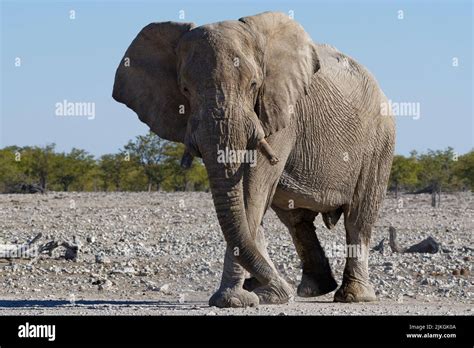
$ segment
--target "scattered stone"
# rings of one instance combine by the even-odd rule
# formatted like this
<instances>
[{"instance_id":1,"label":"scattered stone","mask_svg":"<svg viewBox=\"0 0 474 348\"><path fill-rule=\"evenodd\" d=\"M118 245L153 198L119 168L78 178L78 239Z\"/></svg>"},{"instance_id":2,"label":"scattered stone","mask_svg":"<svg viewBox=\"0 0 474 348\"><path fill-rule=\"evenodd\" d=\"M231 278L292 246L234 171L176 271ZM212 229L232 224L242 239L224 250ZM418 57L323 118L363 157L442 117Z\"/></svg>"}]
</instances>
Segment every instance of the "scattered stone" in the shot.
<instances>
[{"instance_id":1,"label":"scattered stone","mask_svg":"<svg viewBox=\"0 0 474 348\"><path fill-rule=\"evenodd\" d=\"M99 284L98 289L99 290L108 290L112 287L113 283L110 280L106 279L105 281Z\"/></svg>"},{"instance_id":2,"label":"scattered stone","mask_svg":"<svg viewBox=\"0 0 474 348\"><path fill-rule=\"evenodd\" d=\"M170 287L170 285L169 284L165 284L161 286L157 289L161 292L165 294L171 294Z\"/></svg>"},{"instance_id":3,"label":"scattered stone","mask_svg":"<svg viewBox=\"0 0 474 348\"><path fill-rule=\"evenodd\" d=\"M110 264L111 262L110 258L105 255L102 253L95 255L95 262L99 264Z\"/></svg>"},{"instance_id":4,"label":"scattered stone","mask_svg":"<svg viewBox=\"0 0 474 348\"><path fill-rule=\"evenodd\" d=\"M125 267L112 269L111 274L121 274L130 275L134 275L136 272L135 268L132 266L127 266Z\"/></svg>"},{"instance_id":5,"label":"scattered stone","mask_svg":"<svg viewBox=\"0 0 474 348\"><path fill-rule=\"evenodd\" d=\"M434 279L430 278L426 278L421 281L421 285L434 285L436 281Z\"/></svg>"},{"instance_id":6,"label":"scattered stone","mask_svg":"<svg viewBox=\"0 0 474 348\"><path fill-rule=\"evenodd\" d=\"M406 253L429 253L434 254L438 252L440 248L440 244L430 236L424 240L419 243L412 246L405 250Z\"/></svg>"}]
</instances>

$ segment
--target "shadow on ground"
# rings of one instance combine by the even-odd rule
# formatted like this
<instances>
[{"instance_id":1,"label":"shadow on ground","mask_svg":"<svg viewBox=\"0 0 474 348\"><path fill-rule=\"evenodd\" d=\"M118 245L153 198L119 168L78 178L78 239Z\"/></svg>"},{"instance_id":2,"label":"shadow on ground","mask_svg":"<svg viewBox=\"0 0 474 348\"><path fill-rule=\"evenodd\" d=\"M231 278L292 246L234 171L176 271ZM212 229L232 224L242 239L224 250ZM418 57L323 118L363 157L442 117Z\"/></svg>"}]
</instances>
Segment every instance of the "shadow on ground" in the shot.
<instances>
[{"instance_id":1,"label":"shadow on ground","mask_svg":"<svg viewBox=\"0 0 474 348\"><path fill-rule=\"evenodd\" d=\"M189 310L189 307L196 306L200 308L209 306L205 302L193 301L188 301L182 304L181 303L162 301L145 301L123 300L79 300L75 301L61 300L0 300L0 308L23 308L36 307L45 308L66 307L83 306L87 307L108 306L134 307L135 306L148 306L177 309L181 308Z\"/></svg>"}]
</instances>

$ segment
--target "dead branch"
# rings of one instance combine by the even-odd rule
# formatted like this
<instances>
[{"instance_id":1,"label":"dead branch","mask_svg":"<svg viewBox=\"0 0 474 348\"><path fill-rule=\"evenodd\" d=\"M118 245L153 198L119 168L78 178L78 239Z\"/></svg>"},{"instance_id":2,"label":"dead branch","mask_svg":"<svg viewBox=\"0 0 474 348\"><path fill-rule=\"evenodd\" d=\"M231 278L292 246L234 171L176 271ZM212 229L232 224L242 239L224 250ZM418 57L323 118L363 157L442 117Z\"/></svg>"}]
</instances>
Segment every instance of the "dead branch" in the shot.
<instances>
[{"instance_id":1,"label":"dead branch","mask_svg":"<svg viewBox=\"0 0 474 348\"><path fill-rule=\"evenodd\" d=\"M389 244L392 251L393 252L398 252L403 253L404 251L404 249L400 247L396 239L397 239L396 230L393 226L390 226L389 229Z\"/></svg>"},{"instance_id":2,"label":"dead branch","mask_svg":"<svg viewBox=\"0 0 474 348\"><path fill-rule=\"evenodd\" d=\"M382 255L384 251L384 246L385 238L383 238L379 243L377 246L373 247L372 251L379 251Z\"/></svg>"},{"instance_id":3,"label":"dead branch","mask_svg":"<svg viewBox=\"0 0 474 348\"><path fill-rule=\"evenodd\" d=\"M42 236L40 232L30 241L24 244L0 244L0 258L24 258L28 259L34 257L36 253L37 247L35 244Z\"/></svg>"},{"instance_id":4,"label":"dead branch","mask_svg":"<svg viewBox=\"0 0 474 348\"><path fill-rule=\"evenodd\" d=\"M389 244L393 252L404 253L431 253L433 254L439 251L441 246L435 239L430 236L424 240L412 246L407 248L401 248L396 239L397 239L396 229L392 225L389 228L389 234L390 240Z\"/></svg>"},{"instance_id":5,"label":"dead branch","mask_svg":"<svg viewBox=\"0 0 474 348\"><path fill-rule=\"evenodd\" d=\"M40 232L29 242L22 244L0 244L0 259L32 259L32 263L42 255L47 254L52 257L52 251L59 247L65 247L65 253L64 258L68 260L72 260L76 261L78 256L79 247L77 243L72 243L65 241L58 241L52 240L40 245L36 242L41 239L42 235Z\"/></svg>"}]
</instances>

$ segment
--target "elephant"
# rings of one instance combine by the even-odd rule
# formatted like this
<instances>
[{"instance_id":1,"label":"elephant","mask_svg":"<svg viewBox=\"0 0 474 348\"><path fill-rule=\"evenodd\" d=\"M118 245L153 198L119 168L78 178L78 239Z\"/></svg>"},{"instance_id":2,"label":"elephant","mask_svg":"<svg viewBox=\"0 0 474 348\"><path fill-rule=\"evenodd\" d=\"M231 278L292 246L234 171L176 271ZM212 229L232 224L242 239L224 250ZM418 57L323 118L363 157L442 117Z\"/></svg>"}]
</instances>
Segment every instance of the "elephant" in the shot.
<instances>
[{"instance_id":1,"label":"elephant","mask_svg":"<svg viewBox=\"0 0 474 348\"><path fill-rule=\"evenodd\" d=\"M371 232L385 194L393 157L395 138L395 121L391 112L381 112L388 101L375 79L367 69L332 46L313 42L302 26L285 14L276 12L265 12L253 16L198 26L191 23L173 22L152 23L144 27L129 46L116 71L112 97L129 108L160 137L173 142L183 143L186 149L182 162L187 167L195 157L201 157L208 173L210 189L218 221L226 243L223 270L219 288L209 299L209 306L226 307L244 307L262 304L282 304L294 300L294 290L279 273L269 256L261 221L270 206L288 229L302 265L302 275L296 294L301 297L312 297L327 294L337 289L334 296L334 302L357 302L378 300L369 279L368 254ZM342 282L339 289L324 249L317 237L314 220L320 212L327 228L332 229L343 214L346 234L346 247L356 246L360 252L355 255L346 255ZM219 156L223 153L255 154L255 164L240 156Z\"/></svg>"}]
</instances>

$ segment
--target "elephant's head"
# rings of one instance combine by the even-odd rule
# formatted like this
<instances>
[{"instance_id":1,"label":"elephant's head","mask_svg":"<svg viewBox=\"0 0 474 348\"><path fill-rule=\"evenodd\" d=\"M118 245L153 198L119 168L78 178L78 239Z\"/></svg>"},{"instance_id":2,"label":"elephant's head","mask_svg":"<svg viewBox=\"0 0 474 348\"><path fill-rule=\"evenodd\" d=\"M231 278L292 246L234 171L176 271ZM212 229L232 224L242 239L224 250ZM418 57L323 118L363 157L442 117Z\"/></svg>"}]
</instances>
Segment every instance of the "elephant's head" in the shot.
<instances>
[{"instance_id":1,"label":"elephant's head","mask_svg":"<svg viewBox=\"0 0 474 348\"><path fill-rule=\"evenodd\" d=\"M196 27L192 24L168 22L150 24L141 31L129 47L116 73L113 98L134 110L142 120L160 137L185 144L189 152L202 157L208 172L218 217L228 244L245 247L245 234L249 233L245 217L242 188L249 165L240 163L218 163L218 150L253 150L266 137L289 125L297 101L305 92L315 71L320 67L313 43L300 25L282 13L264 13L234 21L228 21ZM246 264L250 254L241 258L242 264Z\"/></svg>"}]
</instances>

